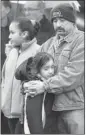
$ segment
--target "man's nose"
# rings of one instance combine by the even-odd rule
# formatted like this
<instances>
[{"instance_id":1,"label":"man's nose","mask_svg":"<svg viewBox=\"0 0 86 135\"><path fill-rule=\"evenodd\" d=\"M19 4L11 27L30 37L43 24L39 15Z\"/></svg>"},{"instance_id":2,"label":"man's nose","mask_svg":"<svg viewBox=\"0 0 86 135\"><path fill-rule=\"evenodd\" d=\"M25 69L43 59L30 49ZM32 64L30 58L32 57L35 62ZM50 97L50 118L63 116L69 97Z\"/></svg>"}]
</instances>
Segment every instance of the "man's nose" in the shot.
<instances>
[{"instance_id":1,"label":"man's nose","mask_svg":"<svg viewBox=\"0 0 86 135\"><path fill-rule=\"evenodd\" d=\"M24 12L26 16L30 16L30 12L31 11L27 10Z\"/></svg>"},{"instance_id":2,"label":"man's nose","mask_svg":"<svg viewBox=\"0 0 86 135\"><path fill-rule=\"evenodd\" d=\"M9 34L9 39L11 39L11 34Z\"/></svg>"},{"instance_id":3,"label":"man's nose","mask_svg":"<svg viewBox=\"0 0 86 135\"><path fill-rule=\"evenodd\" d=\"M61 25L61 21L59 19L57 22L57 27L60 27Z\"/></svg>"},{"instance_id":4,"label":"man's nose","mask_svg":"<svg viewBox=\"0 0 86 135\"><path fill-rule=\"evenodd\" d=\"M28 15L30 13L27 11L25 11L25 15Z\"/></svg>"}]
</instances>

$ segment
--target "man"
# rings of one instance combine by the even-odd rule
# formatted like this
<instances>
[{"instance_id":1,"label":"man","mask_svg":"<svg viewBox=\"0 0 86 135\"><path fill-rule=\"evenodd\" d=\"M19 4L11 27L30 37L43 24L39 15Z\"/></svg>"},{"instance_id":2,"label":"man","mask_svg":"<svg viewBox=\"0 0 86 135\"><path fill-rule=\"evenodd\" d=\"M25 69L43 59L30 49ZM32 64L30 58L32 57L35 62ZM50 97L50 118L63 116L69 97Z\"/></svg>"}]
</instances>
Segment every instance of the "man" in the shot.
<instances>
[{"instance_id":1,"label":"man","mask_svg":"<svg viewBox=\"0 0 86 135\"><path fill-rule=\"evenodd\" d=\"M84 134L84 33L78 30L76 26L76 12L73 8L73 7L68 4L61 4L52 9L51 14L51 19L56 33L55 37L50 38L50 39L43 44L41 49L40 51L48 52L49 53L53 56L55 61L55 65L57 68L57 74L53 77L44 82L38 81L33 81L28 83L28 90L24 91L30 93L31 95L31 87L35 91L36 89L35 95L39 94L45 91L55 94L55 98L52 109L56 112L59 117L57 121L58 122L57 126L59 134L65 133L66 134Z\"/></svg>"},{"instance_id":2,"label":"man","mask_svg":"<svg viewBox=\"0 0 86 135\"><path fill-rule=\"evenodd\" d=\"M24 5L23 11L25 16L30 19L33 20L37 21L40 25L40 29L38 33L36 39L37 37L37 42L40 46L42 44L47 40L53 35L54 31L52 24L52 23L49 22L49 21L44 14L44 9L45 7L43 2L41 1L26 1L26 3Z\"/></svg>"}]
</instances>

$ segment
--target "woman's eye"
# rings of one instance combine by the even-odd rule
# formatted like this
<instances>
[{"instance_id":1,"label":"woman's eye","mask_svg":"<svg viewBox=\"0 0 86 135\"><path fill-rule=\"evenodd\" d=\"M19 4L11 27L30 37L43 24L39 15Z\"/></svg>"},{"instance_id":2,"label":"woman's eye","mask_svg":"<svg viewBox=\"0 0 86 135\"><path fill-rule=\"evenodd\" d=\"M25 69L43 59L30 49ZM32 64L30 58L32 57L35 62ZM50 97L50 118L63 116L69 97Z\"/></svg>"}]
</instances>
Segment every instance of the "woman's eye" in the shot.
<instances>
[{"instance_id":1,"label":"woman's eye","mask_svg":"<svg viewBox=\"0 0 86 135\"><path fill-rule=\"evenodd\" d=\"M11 31L10 34L14 34L15 33Z\"/></svg>"}]
</instances>

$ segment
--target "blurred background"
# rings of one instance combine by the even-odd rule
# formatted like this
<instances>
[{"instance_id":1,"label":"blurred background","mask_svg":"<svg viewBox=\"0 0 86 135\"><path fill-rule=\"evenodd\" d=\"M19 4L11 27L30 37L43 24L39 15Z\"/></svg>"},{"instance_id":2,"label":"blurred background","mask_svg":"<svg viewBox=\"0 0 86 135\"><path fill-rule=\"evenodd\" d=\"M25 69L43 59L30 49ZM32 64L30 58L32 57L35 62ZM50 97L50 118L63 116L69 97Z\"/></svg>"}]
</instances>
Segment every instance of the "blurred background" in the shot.
<instances>
[{"instance_id":1,"label":"blurred background","mask_svg":"<svg viewBox=\"0 0 86 135\"><path fill-rule=\"evenodd\" d=\"M78 13L77 19L77 23L78 27L80 30L84 30L84 20L85 6L85 0L77 0L80 5L80 13ZM12 7L14 14L14 16L23 16L23 5L27 2L22 0L21 1L19 0L17 1L11 1ZM48 1L44 0L43 3L44 4L42 8L46 9L45 10L44 14L45 14L48 19L49 19L50 15L49 17L50 13L50 9L55 6L57 6L55 5L59 3L57 2L61 3L61 0L59 1ZM67 0L63 0L65 1Z\"/></svg>"},{"instance_id":2,"label":"blurred background","mask_svg":"<svg viewBox=\"0 0 86 135\"><path fill-rule=\"evenodd\" d=\"M27 2L22 0L20 1L21 0L10 1L12 0L4 1L5 0L1 1L1 70L6 57L4 52L5 50L5 44L8 43L9 29L10 22L15 18L19 16L25 16L24 13L24 4ZM57 6L55 5L59 2L61 2L61 0L59 1L48 1L44 0L44 1L41 0L39 1L43 3L41 4L36 5L36 7L39 9L40 6L40 9L38 14L40 14L40 10L41 10L43 15L42 14L42 19L40 19L39 18L41 26L40 31L37 38L38 44L42 45L41 44L43 43L54 34L54 30L51 22L50 21L50 11L52 7ZM76 2L76 8L79 7L80 7L80 12L77 11L77 25L79 30L84 31L85 29L85 0L77 0L78 4ZM9 131L8 125L6 119L3 115L3 113L1 113L1 134L7 134L11 133ZM34 8L35 5L33 5L32 1L29 1L30 6ZM33 10L34 12L36 11L34 10ZM41 16L39 17L41 18ZM33 16L32 17L33 19Z\"/></svg>"}]
</instances>

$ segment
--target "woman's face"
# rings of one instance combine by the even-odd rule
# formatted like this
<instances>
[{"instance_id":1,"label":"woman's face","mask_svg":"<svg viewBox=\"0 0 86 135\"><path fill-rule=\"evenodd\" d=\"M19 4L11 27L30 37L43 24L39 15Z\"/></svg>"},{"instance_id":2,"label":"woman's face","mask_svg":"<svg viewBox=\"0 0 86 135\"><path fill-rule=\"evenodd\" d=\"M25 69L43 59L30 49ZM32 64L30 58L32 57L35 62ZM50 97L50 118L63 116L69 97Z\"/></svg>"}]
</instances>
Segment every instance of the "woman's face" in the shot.
<instances>
[{"instance_id":1,"label":"woman's face","mask_svg":"<svg viewBox=\"0 0 86 135\"><path fill-rule=\"evenodd\" d=\"M40 74L43 78L47 80L48 79L54 75L54 63L52 59L50 59L45 65L44 64L40 70Z\"/></svg>"},{"instance_id":2,"label":"woman's face","mask_svg":"<svg viewBox=\"0 0 86 135\"><path fill-rule=\"evenodd\" d=\"M23 40L22 33L20 29L18 28L18 24L16 22L12 22L9 27L9 33L10 31L9 38L11 42L14 46L20 46L22 44Z\"/></svg>"}]
</instances>

